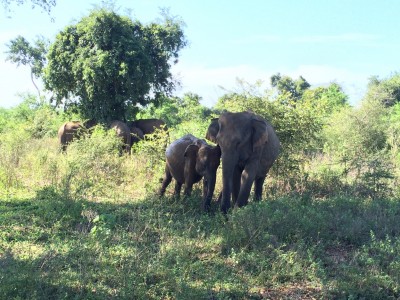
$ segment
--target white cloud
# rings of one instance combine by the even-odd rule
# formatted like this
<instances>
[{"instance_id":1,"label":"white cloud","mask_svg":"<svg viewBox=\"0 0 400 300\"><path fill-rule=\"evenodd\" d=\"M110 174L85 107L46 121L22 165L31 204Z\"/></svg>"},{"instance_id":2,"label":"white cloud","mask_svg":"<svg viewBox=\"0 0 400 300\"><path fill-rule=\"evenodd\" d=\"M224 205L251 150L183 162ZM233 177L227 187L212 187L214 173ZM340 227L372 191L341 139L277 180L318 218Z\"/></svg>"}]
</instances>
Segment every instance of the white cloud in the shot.
<instances>
[{"instance_id":1,"label":"white cloud","mask_svg":"<svg viewBox=\"0 0 400 300\"><path fill-rule=\"evenodd\" d=\"M365 92L368 76L364 74L355 72L345 69L322 65L300 65L295 69L281 68L278 70L264 70L256 66L244 65L214 68L201 65L192 65L183 63L178 66L174 66L173 73L178 75L182 83L182 88L177 91L178 96L188 92L196 93L203 97L203 105L212 106L226 91L220 88L221 86L228 90L233 90L237 89L237 78L245 80L246 82L253 83L258 80L262 80L269 84L269 80L272 74L279 72L283 75L287 75L297 79L301 74L313 87L322 86L326 86L333 82L339 83L349 97L350 103L354 105L361 99Z\"/></svg>"},{"instance_id":2,"label":"white cloud","mask_svg":"<svg viewBox=\"0 0 400 300\"><path fill-rule=\"evenodd\" d=\"M198 93L203 99L203 105L211 106L216 103L217 99L227 92L223 89L234 90L237 88L237 79L242 79L251 83L261 79L267 81L272 74L253 66L246 65L242 65L227 67L218 67L216 68L208 67L198 64L199 65L184 64L184 63L174 67L173 72L181 80L182 88L177 91L178 95L188 92Z\"/></svg>"}]
</instances>

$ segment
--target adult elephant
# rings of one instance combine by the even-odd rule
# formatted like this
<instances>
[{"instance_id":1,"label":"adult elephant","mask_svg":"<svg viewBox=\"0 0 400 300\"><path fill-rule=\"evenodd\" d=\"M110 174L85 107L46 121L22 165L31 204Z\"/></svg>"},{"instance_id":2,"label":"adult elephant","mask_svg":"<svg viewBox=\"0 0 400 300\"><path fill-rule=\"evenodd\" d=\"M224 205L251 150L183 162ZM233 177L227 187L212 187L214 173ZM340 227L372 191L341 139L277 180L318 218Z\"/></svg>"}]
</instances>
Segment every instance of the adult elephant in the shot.
<instances>
[{"instance_id":1,"label":"adult elephant","mask_svg":"<svg viewBox=\"0 0 400 300\"><path fill-rule=\"evenodd\" d=\"M77 138L80 132L81 131L85 129L80 121L68 121L70 122L66 122L62 125L61 126L58 131L58 140L62 151L66 151L68 144L72 142L75 138Z\"/></svg>"},{"instance_id":2,"label":"adult elephant","mask_svg":"<svg viewBox=\"0 0 400 300\"><path fill-rule=\"evenodd\" d=\"M120 137L123 143L122 150L126 153L130 153L131 145L131 132L127 124L121 121L115 120L110 123L110 129L114 129L118 137Z\"/></svg>"},{"instance_id":3,"label":"adult elephant","mask_svg":"<svg viewBox=\"0 0 400 300\"><path fill-rule=\"evenodd\" d=\"M98 123L94 120L87 120L83 122L79 121L70 121L66 122L62 125L61 126L58 131L58 138L60 146L62 151L66 151L67 145L75 139L79 137L81 133L85 132L96 125Z\"/></svg>"},{"instance_id":4,"label":"adult elephant","mask_svg":"<svg viewBox=\"0 0 400 300\"><path fill-rule=\"evenodd\" d=\"M229 210L230 206L231 194L236 207L240 207L247 204L253 181L255 184L255 193L254 197L257 201L261 199L263 183L267 174L277 157L280 151L280 142L272 126L263 118L251 112L243 112L235 113L227 112L220 115L219 119L213 119L207 131L206 138L216 143L221 147L222 155L223 188L222 192L221 209L225 214Z\"/></svg>"},{"instance_id":5,"label":"adult elephant","mask_svg":"<svg viewBox=\"0 0 400 300\"><path fill-rule=\"evenodd\" d=\"M184 194L188 196L191 194L193 184L198 183L204 176L203 183L203 201L202 206L205 211L209 210L216 182L216 173L220 163L221 151L219 146L209 146L204 140L196 138L194 135L188 134L170 144L166 150L166 161L165 174L159 194L160 196L164 195L166 189L174 177L176 182L175 187L175 195L179 195L182 184L185 184Z\"/></svg>"}]
</instances>

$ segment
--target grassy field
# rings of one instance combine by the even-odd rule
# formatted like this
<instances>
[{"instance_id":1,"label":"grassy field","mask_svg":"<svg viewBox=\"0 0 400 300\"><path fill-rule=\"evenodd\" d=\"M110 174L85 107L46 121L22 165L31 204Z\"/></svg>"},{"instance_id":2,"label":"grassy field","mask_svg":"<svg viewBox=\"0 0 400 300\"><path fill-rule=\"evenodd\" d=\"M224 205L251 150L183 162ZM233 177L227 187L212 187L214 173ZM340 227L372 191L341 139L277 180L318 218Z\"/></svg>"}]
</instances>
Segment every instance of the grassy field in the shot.
<instances>
[{"instance_id":1,"label":"grassy field","mask_svg":"<svg viewBox=\"0 0 400 300\"><path fill-rule=\"evenodd\" d=\"M4 143L0 155L0 299L281 299L400 299L400 202L395 200L360 198L343 194L320 198L308 194L271 192L272 179L268 181L265 199L259 203L250 203L247 207L231 211L227 216L220 214L216 203L212 203L212 212L208 214L202 212L199 186L189 199L176 199L171 195L172 185L166 197L159 199L156 195L163 169L162 150L150 144L139 147L133 155L120 157L114 149L115 140L104 133L99 133L70 146L67 154L58 153L55 138L31 140L27 143L5 148ZM219 181L216 192L222 188Z\"/></svg>"}]
</instances>

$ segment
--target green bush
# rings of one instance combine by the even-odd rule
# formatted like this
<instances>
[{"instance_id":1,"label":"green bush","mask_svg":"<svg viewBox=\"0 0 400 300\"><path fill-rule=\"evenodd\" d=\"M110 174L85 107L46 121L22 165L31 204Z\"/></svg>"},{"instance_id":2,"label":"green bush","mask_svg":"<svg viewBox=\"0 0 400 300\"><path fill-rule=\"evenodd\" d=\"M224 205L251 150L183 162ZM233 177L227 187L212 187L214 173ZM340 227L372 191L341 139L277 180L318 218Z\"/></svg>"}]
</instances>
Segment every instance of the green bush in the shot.
<instances>
[{"instance_id":1,"label":"green bush","mask_svg":"<svg viewBox=\"0 0 400 300\"><path fill-rule=\"evenodd\" d=\"M105 196L112 197L113 193L118 191L118 187L125 175L120 171L122 163L122 159L119 155L119 151L122 141L120 141L112 130L108 131L98 125L93 131L91 135L84 136L70 144L65 155L60 155L60 165L58 170L60 177L59 188L65 196L67 198L75 199Z\"/></svg>"}]
</instances>

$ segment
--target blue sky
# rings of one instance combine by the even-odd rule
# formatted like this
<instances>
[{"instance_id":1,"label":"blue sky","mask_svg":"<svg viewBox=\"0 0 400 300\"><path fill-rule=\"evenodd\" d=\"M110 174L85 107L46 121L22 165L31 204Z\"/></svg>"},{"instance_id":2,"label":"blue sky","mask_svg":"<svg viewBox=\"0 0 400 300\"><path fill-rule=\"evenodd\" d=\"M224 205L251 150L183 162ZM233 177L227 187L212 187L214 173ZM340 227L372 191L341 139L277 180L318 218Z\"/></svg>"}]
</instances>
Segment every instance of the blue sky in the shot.
<instances>
[{"instance_id":1,"label":"blue sky","mask_svg":"<svg viewBox=\"0 0 400 300\"><path fill-rule=\"evenodd\" d=\"M182 51L179 62L173 69L173 74L181 80L183 86L175 92L179 96L186 92L198 93L203 99L203 104L210 106L225 92L221 87L230 90L238 89L237 78L253 83L258 80L263 80L267 88L270 76L278 72L296 78L301 75L314 87L327 85L331 82L338 82L350 97L351 104L357 105L365 93L368 78L374 75L383 79L400 70L400 20L398 16L400 9L400 1L394 0L373 1L369 0L249 0L245 1L207 0L198 1L180 0L120 0L115 3L122 15L129 10L131 16L145 23L153 21L159 17L160 7L169 8L171 14L180 16L186 24L185 32L190 45ZM30 5L12 6L11 18L7 18L6 12L0 11L0 107L11 107L21 102L18 92L35 91L31 82L29 69L5 62L7 47L4 45L19 34L32 41L40 34L51 40L66 26L78 21L96 5L102 4L100 0L59 0L49 16L38 8L32 10Z\"/></svg>"}]
</instances>

